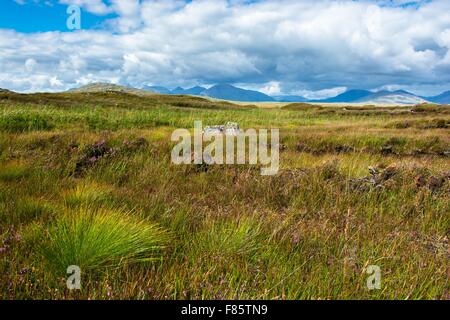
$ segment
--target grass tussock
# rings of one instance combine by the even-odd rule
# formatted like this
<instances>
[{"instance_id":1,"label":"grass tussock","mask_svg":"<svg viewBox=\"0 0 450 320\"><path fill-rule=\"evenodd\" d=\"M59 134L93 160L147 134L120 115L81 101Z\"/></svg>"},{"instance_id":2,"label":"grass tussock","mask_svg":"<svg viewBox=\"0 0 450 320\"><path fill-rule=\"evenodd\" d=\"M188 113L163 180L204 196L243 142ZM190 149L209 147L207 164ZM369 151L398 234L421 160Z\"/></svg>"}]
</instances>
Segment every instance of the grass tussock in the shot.
<instances>
[{"instance_id":1,"label":"grass tussock","mask_svg":"<svg viewBox=\"0 0 450 320\"><path fill-rule=\"evenodd\" d=\"M260 236L261 230L261 225L249 218L238 221L219 221L212 223L211 222L203 227L203 231L198 234L196 241L197 245L195 250L198 250L204 255L210 258L214 256L222 256L228 258L235 256L241 256L250 255L256 252L261 245L260 241L262 240Z\"/></svg>"},{"instance_id":2,"label":"grass tussock","mask_svg":"<svg viewBox=\"0 0 450 320\"><path fill-rule=\"evenodd\" d=\"M423 103L425 104L421 104L414 106L411 110L411 112L416 113L435 113L450 114L450 105L441 105L431 104Z\"/></svg>"},{"instance_id":3,"label":"grass tussock","mask_svg":"<svg viewBox=\"0 0 450 320\"><path fill-rule=\"evenodd\" d=\"M9 162L7 163L3 163L3 164L0 168L0 180L2 181L9 182L18 181L23 178L27 177L29 173L29 168L25 165L23 163L13 162Z\"/></svg>"},{"instance_id":4,"label":"grass tussock","mask_svg":"<svg viewBox=\"0 0 450 320\"><path fill-rule=\"evenodd\" d=\"M63 273L69 265L77 265L83 270L97 271L103 268L116 268L122 265L153 260L161 258L161 251L167 243L168 235L158 226L143 219L139 219L126 212L103 209L94 209L87 206L71 210L67 210L48 227L46 240L40 245L40 250L49 266Z\"/></svg>"},{"instance_id":5,"label":"grass tussock","mask_svg":"<svg viewBox=\"0 0 450 320\"><path fill-rule=\"evenodd\" d=\"M108 202L110 205L113 201L111 188L104 186L98 184L94 182L86 182L78 185L73 189L64 193L63 196L65 205L72 208L85 205L92 206L108 205Z\"/></svg>"},{"instance_id":6,"label":"grass tussock","mask_svg":"<svg viewBox=\"0 0 450 320\"><path fill-rule=\"evenodd\" d=\"M420 120L400 121L395 121L390 123L386 125L386 128L401 129L413 128L424 129L446 129L450 127L450 119L418 119Z\"/></svg>"},{"instance_id":7,"label":"grass tussock","mask_svg":"<svg viewBox=\"0 0 450 320\"><path fill-rule=\"evenodd\" d=\"M32 221L48 221L54 216L57 209L51 204L43 201L39 199L30 199L24 198L16 205L14 210L10 216L11 221L20 221L20 223L25 224L29 223Z\"/></svg>"}]
</instances>

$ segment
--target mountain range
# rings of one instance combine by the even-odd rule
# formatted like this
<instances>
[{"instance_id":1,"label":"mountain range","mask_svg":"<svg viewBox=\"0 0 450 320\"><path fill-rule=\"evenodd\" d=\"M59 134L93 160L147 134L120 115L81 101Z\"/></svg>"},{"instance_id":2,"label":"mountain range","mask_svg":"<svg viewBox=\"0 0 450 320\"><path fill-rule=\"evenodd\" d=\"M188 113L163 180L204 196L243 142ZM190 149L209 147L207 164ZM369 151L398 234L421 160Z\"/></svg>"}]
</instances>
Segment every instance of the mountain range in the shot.
<instances>
[{"instance_id":1,"label":"mountain range","mask_svg":"<svg viewBox=\"0 0 450 320\"><path fill-rule=\"evenodd\" d=\"M242 89L228 84L218 84L208 89L203 87L197 86L192 88L186 89L179 87L172 90L159 86L147 86L142 89L147 90L162 94L177 94L206 96L211 98L235 101L254 102L306 102L329 103L353 103L376 104L416 104L428 102L443 104L450 103L450 91L445 92L437 96L428 97L424 97L402 90L391 91L385 90L374 92L367 90L355 89L349 90L336 96L324 99L308 99L304 97L296 95L282 95L270 96L258 91Z\"/></svg>"},{"instance_id":2,"label":"mountain range","mask_svg":"<svg viewBox=\"0 0 450 320\"><path fill-rule=\"evenodd\" d=\"M258 91L244 89L228 84L221 84L215 85L209 88L198 86L186 89L179 87L172 90L161 86L145 86L140 89L136 88L108 83L91 83L68 91L75 92L122 92L143 95L163 94L203 96L215 99L248 102L289 102L336 103L384 104L400 104L411 105L429 102L439 104L450 104L450 90L436 96L427 97L421 96L402 90L391 91L385 90L375 92L367 90L352 89L333 97L319 100L308 99L304 97L296 95L278 95L270 96ZM0 93L12 91L0 88Z\"/></svg>"},{"instance_id":3,"label":"mountain range","mask_svg":"<svg viewBox=\"0 0 450 320\"><path fill-rule=\"evenodd\" d=\"M147 86L143 87L143 89L152 91L157 93L164 94L189 95L205 96L211 98L235 101L254 102L275 101L275 99L265 94L258 91L248 90L240 88L227 84L218 84L208 89L203 87L198 86L186 89L180 87L170 90L164 87L158 86Z\"/></svg>"},{"instance_id":4,"label":"mountain range","mask_svg":"<svg viewBox=\"0 0 450 320\"><path fill-rule=\"evenodd\" d=\"M355 103L378 104L417 104L427 102L432 102L431 100L421 97L415 95L409 92L402 90L392 91L384 90L376 92L372 92L367 90L349 90L337 96L321 100L316 100L311 102L334 103Z\"/></svg>"}]
</instances>

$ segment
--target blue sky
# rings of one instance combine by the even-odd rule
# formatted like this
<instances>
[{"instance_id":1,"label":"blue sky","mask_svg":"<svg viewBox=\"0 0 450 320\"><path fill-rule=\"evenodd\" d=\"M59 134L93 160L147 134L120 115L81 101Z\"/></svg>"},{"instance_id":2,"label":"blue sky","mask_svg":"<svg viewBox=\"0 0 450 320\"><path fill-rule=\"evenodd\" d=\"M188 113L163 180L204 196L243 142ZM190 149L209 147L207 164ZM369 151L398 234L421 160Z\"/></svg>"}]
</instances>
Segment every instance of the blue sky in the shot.
<instances>
[{"instance_id":1,"label":"blue sky","mask_svg":"<svg viewBox=\"0 0 450 320\"><path fill-rule=\"evenodd\" d=\"M24 92L43 91L59 91L96 81L112 82L140 87L147 85L180 86L209 85L226 82L272 94L298 94L313 98L332 96L351 88L378 90L383 89L404 89L423 95L433 95L450 89L450 0L418 1L396 0L339 0L262 0L256 1L234 0L52 0L1 0L0 5L0 87ZM81 10L81 30L68 30L66 26L68 5L78 5Z\"/></svg>"},{"instance_id":2,"label":"blue sky","mask_svg":"<svg viewBox=\"0 0 450 320\"><path fill-rule=\"evenodd\" d=\"M0 4L0 28L5 29L12 29L21 32L31 32L62 31L67 31L66 24L67 15L66 11L68 6L67 4L62 4L57 1L26 1L2 0ZM114 17L114 14L98 15L84 11L82 17L82 27L89 29L97 29L102 27L102 23L106 20Z\"/></svg>"}]
</instances>

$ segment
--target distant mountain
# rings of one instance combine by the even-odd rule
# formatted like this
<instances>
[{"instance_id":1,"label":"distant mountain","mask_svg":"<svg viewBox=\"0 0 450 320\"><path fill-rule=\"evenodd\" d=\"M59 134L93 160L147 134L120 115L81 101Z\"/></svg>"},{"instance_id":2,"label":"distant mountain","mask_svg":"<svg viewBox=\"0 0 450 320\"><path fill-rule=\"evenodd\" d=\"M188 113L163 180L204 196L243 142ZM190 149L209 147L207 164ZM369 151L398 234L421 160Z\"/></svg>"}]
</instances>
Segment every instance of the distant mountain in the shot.
<instances>
[{"instance_id":1,"label":"distant mountain","mask_svg":"<svg viewBox=\"0 0 450 320\"><path fill-rule=\"evenodd\" d=\"M144 86L142 89L154 92L154 93L165 94L171 94L170 90L164 87L160 86Z\"/></svg>"},{"instance_id":2,"label":"distant mountain","mask_svg":"<svg viewBox=\"0 0 450 320\"><path fill-rule=\"evenodd\" d=\"M165 87L159 86L144 86L143 89L146 90L161 94L165 94L186 95L200 95L204 90L205 92L206 88L198 86L193 87L188 89L185 89L181 87L178 87L172 90L169 89Z\"/></svg>"},{"instance_id":3,"label":"distant mountain","mask_svg":"<svg viewBox=\"0 0 450 320\"><path fill-rule=\"evenodd\" d=\"M424 99L429 101L432 102L440 104L450 104L450 91L447 91L439 95L432 97L424 97Z\"/></svg>"},{"instance_id":4,"label":"distant mountain","mask_svg":"<svg viewBox=\"0 0 450 320\"><path fill-rule=\"evenodd\" d=\"M171 94L175 94L194 95L199 95L206 90L207 90L206 88L198 86L196 86L188 89L184 89L180 87L178 87L172 90L171 93Z\"/></svg>"},{"instance_id":5,"label":"distant mountain","mask_svg":"<svg viewBox=\"0 0 450 320\"><path fill-rule=\"evenodd\" d=\"M0 93L12 93L12 91L6 89L0 88Z\"/></svg>"},{"instance_id":6,"label":"distant mountain","mask_svg":"<svg viewBox=\"0 0 450 320\"><path fill-rule=\"evenodd\" d=\"M198 86L196 86L185 90L184 93L184 94L195 95L199 95L206 90L207 90L206 88Z\"/></svg>"},{"instance_id":7,"label":"distant mountain","mask_svg":"<svg viewBox=\"0 0 450 320\"><path fill-rule=\"evenodd\" d=\"M272 96L273 99L279 102L306 102L309 100L301 96L291 95L284 95L282 96Z\"/></svg>"},{"instance_id":8,"label":"distant mountain","mask_svg":"<svg viewBox=\"0 0 450 320\"><path fill-rule=\"evenodd\" d=\"M219 99L235 101L252 102L259 102L274 101L274 99L269 96L257 91L241 89L228 84L218 84L202 92L201 95Z\"/></svg>"},{"instance_id":9,"label":"distant mountain","mask_svg":"<svg viewBox=\"0 0 450 320\"><path fill-rule=\"evenodd\" d=\"M178 87L170 91L170 94L185 94L185 89L182 88L182 87Z\"/></svg>"},{"instance_id":10,"label":"distant mountain","mask_svg":"<svg viewBox=\"0 0 450 320\"><path fill-rule=\"evenodd\" d=\"M418 104L428 102L428 101L420 97L409 92L403 90L391 91L387 91L383 90L369 95L363 98L352 101L357 103L378 104Z\"/></svg>"},{"instance_id":11,"label":"distant mountain","mask_svg":"<svg viewBox=\"0 0 450 320\"><path fill-rule=\"evenodd\" d=\"M108 83L91 83L78 88L70 89L69 92L93 93L96 92L114 92L129 93L143 95L151 95L155 93L147 90L138 89L130 87L119 85Z\"/></svg>"},{"instance_id":12,"label":"distant mountain","mask_svg":"<svg viewBox=\"0 0 450 320\"><path fill-rule=\"evenodd\" d=\"M357 100L362 99L373 94L371 91L365 90L349 90L345 92L334 97L329 98L320 100L315 100L314 102L334 103L338 103L353 102Z\"/></svg>"},{"instance_id":13,"label":"distant mountain","mask_svg":"<svg viewBox=\"0 0 450 320\"><path fill-rule=\"evenodd\" d=\"M271 101L275 101L275 99L258 91L246 90L227 84L219 84L207 89L200 86L196 86L191 88L185 89L181 87L174 88L173 90L160 86L146 86L142 89L154 91L153 92L161 94L186 95L206 96L209 97L219 99L235 101L256 102ZM298 97L298 99L292 100L285 100L288 102L306 101L303 97Z\"/></svg>"}]
</instances>

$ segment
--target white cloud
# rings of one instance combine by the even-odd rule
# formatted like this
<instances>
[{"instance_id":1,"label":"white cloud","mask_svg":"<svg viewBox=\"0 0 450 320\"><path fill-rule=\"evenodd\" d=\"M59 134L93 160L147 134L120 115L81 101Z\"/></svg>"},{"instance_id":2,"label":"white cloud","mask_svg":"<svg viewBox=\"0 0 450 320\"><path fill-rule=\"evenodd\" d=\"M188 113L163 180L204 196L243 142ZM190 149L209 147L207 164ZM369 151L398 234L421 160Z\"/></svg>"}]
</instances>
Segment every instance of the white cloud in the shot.
<instances>
[{"instance_id":1,"label":"white cloud","mask_svg":"<svg viewBox=\"0 0 450 320\"><path fill-rule=\"evenodd\" d=\"M281 90L280 82L274 81L272 81L259 88L259 92L260 91L268 95L278 95L282 93Z\"/></svg>"},{"instance_id":2,"label":"white cloud","mask_svg":"<svg viewBox=\"0 0 450 320\"><path fill-rule=\"evenodd\" d=\"M108 14L113 12L113 9L107 5L101 0L59 0L59 3L63 4L72 5L76 5L82 8L87 11L95 14L104 15Z\"/></svg>"},{"instance_id":3,"label":"white cloud","mask_svg":"<svg viewBox=\"0 0 450 320\"><path fill-rule=\"evenodd\" d=\"M36 60L35 60L31 58L29 59L27 59L25 63L25 68L28 72L32 72L35 67L37 64Z\"/></svg>"},{"instance_id":4,"label":"white cloud","mask_svg":"<svg viewBox=\"0 0 450 320\"><path fill-rule=\"evenodd\" d=\"M17 90L54 90L71 87L91 80L112 81L139 86L148 82L169 86L226 82L256 88L271 94L285 93L290 94L301 93L311 98L322 98L340 92L346 88L374 88L390 85L433 91L433 86L441 88L450 81L450 0L417 1L414 6L408 5L413 1L316 1L266 0L250 4L246 1L196 0L187 3L180 0L112 0L107 2L99 0L59 0L61 4L79 4L84 10L100 15L114 13L119 17L110 20L105 25L109 28L102 31L85 30L74 32L56 32L24 34L0 29L0 61L1 67L0 86Z\"/></svg>"},{"instance_id":5,"label":"white cloud","mask_svg":"<svg viewBox=\"0 0 450 320\"><path fill-rule=\"evenodd\" d=\"M315 100L323 99L336 96L346 91L348 89L345 87L334 87L336 88L332 88L315 91L305 90L301 90L295 93L297 94L304 97L308 99Z\"/></svg>"}]
</instances>

